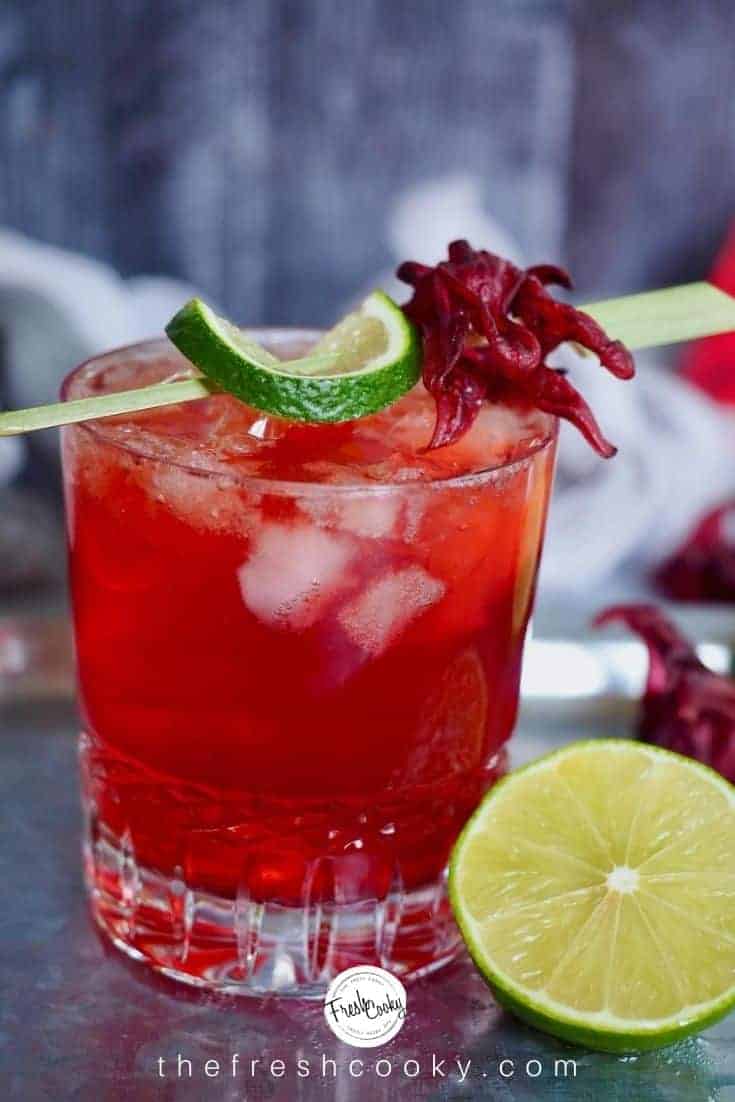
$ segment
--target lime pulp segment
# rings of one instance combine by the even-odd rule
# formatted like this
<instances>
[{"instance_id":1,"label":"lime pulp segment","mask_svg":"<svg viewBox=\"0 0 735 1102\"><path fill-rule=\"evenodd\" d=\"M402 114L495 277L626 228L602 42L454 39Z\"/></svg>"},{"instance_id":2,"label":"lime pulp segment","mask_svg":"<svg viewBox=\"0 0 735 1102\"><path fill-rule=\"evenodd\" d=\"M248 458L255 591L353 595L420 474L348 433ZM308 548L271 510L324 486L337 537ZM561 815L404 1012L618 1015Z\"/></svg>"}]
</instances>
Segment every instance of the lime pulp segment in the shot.
<instances>
[{"instance_id":1,"label":"lime pulp segment","mask_svg":"<svg viewBox=\"0 0 735 1102\"><path fill-rule=\"evenodd\" d=\"M735 788L713 771L680 755L629 740L597 740L574 744L509 775L490 792L466 826L455 847L450 865L450 894L455 915L473 958L503 1004L535 1026L568 1040L609 1051L633 1051L665 1045L719 1019L735 1005Z\"/></svg>"},{"instance_id":2,"label":"lime pulp segment","mask_svg":"<svg viewBox=\"0 0 735 1102\"><path fill-rule=\"evenodd\" d=\"M355 313L349 315L325 335L306 358L283 363L249 337L247 333L216 315L203 301L194 298L177 313L166 328L167 335L182 353L217 385L253 407L290 420L313 422L342 422L366 416L391 404L413 387L420 375L419 343L416 331L398 306L383 292L373 292Z\"/></svg>"}]
</instances>

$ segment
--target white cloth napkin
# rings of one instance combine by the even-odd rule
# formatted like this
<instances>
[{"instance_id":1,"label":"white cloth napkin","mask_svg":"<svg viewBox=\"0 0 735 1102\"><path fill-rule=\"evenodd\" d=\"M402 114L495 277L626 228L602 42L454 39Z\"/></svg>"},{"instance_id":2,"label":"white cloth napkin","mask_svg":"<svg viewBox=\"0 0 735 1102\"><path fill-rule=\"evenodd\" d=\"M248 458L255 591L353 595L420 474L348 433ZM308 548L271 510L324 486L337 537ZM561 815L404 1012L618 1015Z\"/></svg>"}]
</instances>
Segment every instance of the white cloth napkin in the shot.
<instances>
[{"instance_id":1,"label":"white cloth napkin","mask_svg":"<svg viewBox=\"0 0 735 1102\"><path fill-rule=\"evenodd\" d=\"M636 355L637 377L624 384L602 373L594 361L571 355L564 358L578 360L571 368L573 378L597 414L607 436L620 448L613 460L600 460L572 426L563 425L553 507L550 511L547 542L542 567L542 585L545 593L574 594L599 588L623 567L640 576L678 544L702 513L728 495L735 485L733 474L733 426L712 402L672 373L654 355Z\"/></svg>"},{"instance_id":2,"label":"white cloth napkin","mask_svg":"<svg viewBox=\"0 0 735 1102\"><path fill-rule=\"evenodd\" d=\"M15 232L0 229L0 325L5 347L8 398L14 408L54 401L63 376L82 360L101 351L159 334L174 311L195 292L186 284L166 277L148 276L124 279L108 265L75 253L39 243ZM0 440L0 482L14 474L20 457L18 441Z\"/></svg>"}]
</instances>

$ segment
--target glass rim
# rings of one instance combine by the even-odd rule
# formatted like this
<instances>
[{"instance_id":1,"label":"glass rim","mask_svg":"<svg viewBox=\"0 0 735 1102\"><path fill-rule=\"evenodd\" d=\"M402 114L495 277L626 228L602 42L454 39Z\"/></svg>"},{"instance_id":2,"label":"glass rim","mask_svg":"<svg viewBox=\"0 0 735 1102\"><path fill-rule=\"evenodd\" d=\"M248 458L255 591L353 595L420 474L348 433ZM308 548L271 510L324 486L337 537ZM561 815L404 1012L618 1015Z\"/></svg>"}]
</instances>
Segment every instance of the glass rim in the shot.
<instances>
[{"instance_id":1,"label":"glass rim","mask_svg":"<svg viewBox=\"0 0 735 1102\"><path fill-rule=\"evenodd\" d=\"M549 432L522 455L499 464L462 474L428 480L342 483L316 482L270 478L231 471L221 471L195 466L169 457L156 454L150 449L133 442L116 439L104 432L105 418L62 426L62 432L71 429L81 430L107 445L139 458L175 467L195 476L223 480L251 488L257 492L293 496L324 493L344 495L380 495L394 492L427 491L470 487L517 470L528 464L537 454L555 445L559 434L559 419L552 414L544 413L550 423ZM175 346L164 336L147 338L97 353L83 360L65 375L60 386L61 401L68 401L70 388L76 376L86 368L108 358L159 345L166 346L176 352ZM248 331L259 344L286 338L290 340L315 340L326 331L320 328L297 326L248 326Z\"/></svg>"}]
</instances>

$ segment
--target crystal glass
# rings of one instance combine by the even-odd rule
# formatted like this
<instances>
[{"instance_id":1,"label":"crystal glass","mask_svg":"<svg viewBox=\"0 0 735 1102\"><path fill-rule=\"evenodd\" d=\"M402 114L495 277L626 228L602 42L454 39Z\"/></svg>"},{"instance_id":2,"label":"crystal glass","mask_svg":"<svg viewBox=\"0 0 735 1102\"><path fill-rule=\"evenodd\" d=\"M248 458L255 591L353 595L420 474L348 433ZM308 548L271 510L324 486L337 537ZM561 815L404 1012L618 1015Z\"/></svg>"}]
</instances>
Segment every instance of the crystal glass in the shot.
<instances>
[{"instance_id":1,"label":"crystal glass","mask_svg":"<svg viewBox=\"0 0 735 1102\"><path fill-rule=\"evenodd\" d=\"M386 450L385 437L397 424L404 435L426 430L430 399L417 390L392 410L351 427L285 426L224 396L64 429L62 443L80 703L85 870L94 918L120 950L178 980L235 993L319 995L338 971L358 963L378 963L406 980L449 961L459 945L445 891L445 867L452 842L482 795L505 768L505 745L515 722L523 642L532 601L553 469L557 422L539 415L531 426L498 410L504 452L489 469L462 469L461 447L450 469L409 440L400 465ZM111 353L82 365L64 383L63 396L73 398L159 381L192 370L167 342L158 340ZM255 335L280 355L300 353L317 334L273 329Z\"/></svg>"}]
</instances>

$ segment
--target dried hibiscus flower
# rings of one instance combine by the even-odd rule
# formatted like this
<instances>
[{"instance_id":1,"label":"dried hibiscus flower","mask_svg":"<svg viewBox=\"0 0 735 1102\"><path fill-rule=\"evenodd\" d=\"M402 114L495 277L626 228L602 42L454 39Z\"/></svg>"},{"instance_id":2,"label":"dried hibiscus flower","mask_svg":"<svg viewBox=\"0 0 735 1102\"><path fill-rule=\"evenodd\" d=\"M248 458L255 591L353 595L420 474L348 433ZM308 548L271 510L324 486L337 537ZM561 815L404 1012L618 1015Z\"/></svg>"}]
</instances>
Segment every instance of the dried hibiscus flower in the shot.
<instances>
[{"instance_id":1,"label":"dried hibiscus flower","mask_svg":"<svg viewBox=\"0 0 735 1102\"><path fill-rule=\"evenodd\" d=\"M705 515L685 542L655 572L654 581L665 594L679 601L702 601L735 602L735 499L727 502Z\"/></svg>"},{"instance_id":2,"label":"dried hibiscus flower","mask_svg":"<svg viewBox=\"0 0 735 1102\"><path fill-rule=\"evenodd\" d=\"M619 605L607 609L596 618L595 625L621 620L641 637L648 647L650 662L647 683L641 706L637 735L643 740L686 755L714 768L731 781L735 783L735 681L708 669L700 660L691 644L656 607L647 605Z\"/></svg>"},{"instance_id":3,"label":"dried hibiscus flower","mask_svg":"<svg viewBox=\"0 0 735 1102\"><path fill-rule=\"evenodd\" d=\"M414 287L413 297L403 308L407 317L420 329L423 347L423 383L436 400L437 418L429 448L437 448L454 442L471 427L484 400L522 402L572 422L602 457L611 457L617 450L605 439L589 406L561 371L548 366L544 360L561 342L572 341L595 353L603 366L618 378L627 379L635 373L631 355L620 341L612 341L590 316L553 298L546 288L550 283L570 288L572 283L565 269L550 265L539 265L523 270L509 261L460 240L449 245L448 259L433 267L405 261L397 270L398 278Z\"/></svg>"}]
</instances>

